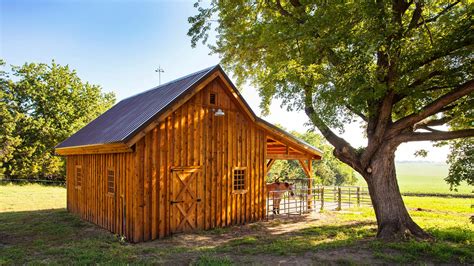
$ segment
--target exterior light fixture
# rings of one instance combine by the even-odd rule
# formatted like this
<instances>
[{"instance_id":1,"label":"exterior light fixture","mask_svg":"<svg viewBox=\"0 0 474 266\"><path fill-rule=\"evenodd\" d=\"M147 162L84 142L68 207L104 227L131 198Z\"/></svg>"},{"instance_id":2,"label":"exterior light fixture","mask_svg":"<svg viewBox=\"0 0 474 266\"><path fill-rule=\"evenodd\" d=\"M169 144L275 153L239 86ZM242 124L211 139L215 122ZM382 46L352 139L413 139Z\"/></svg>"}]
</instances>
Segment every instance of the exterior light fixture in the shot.
<instances>
[{"instance_id":1,"label":"exterior light fixture","mask_svg":"<svg viewBox=\"0 0 474 266\"><path fill-rule=\"evenodd\" d=\"M221 110L223 109L219 109L215 112L215 116L219 116L217 117L221 116L224 116L226 114Z\"/></svg>"}]
</instances>

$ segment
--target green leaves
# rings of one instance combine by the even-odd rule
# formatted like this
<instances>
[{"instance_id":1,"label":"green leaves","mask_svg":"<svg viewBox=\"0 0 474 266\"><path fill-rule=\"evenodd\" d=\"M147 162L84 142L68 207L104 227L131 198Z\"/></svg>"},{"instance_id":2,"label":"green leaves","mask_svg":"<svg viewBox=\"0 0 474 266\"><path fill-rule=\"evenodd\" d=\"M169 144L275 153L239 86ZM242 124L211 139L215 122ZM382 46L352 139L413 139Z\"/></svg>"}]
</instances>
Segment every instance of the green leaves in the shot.
<instances>
[{"instance_id":1,"label":"green leaves","mask_svg":"<svg viewBox=\"0 0 474 266\"><path fill-rule=\"evenodd\" d=\"M63 159L54 155L54 146L65 139L112 106L115 101L115 95L111 93L102 93L100 86L84 83L77 75L75 71L66 66L57 65L54 60L50 65L44 64L27 63L22 66L11 66L12 79L3 71L1 78L1 87L0 118L2 122L0 126L1 136L3 145L0 160L2 164L0 167L5 176L9 178L62 178L64 174Z\"/></svg>"},{"instance_id":2,"label":"green leaves","mask_svg":"<svg viewBox=\"0 0 474 266\"><path fill-rule=\"evenodd\" d=\"M401 1L396 5L389 1L347 3L336 1L324 2L288 1L213 1L206 7L199 6L197 14L189 19L191 27L188 33L192 38L191 42L194 47L198 40L207 41L207 36L215 29L217 41L212 46L212 51L222 56L222 63L236 75L240 83L249 80L258 87L262 101L261 106L265 115L273 98L280 98L289 109L300 110L304 107L301 101L304 87L313 87L314 107L323 121L333 128L341 127L354 116L355 112L348 112L347 105L354 111L366 115L391 89L404 97L394 108L393 120L417 111L432 100L473 76L472 51L470 47L474 41L472 14L473 6L463 2L454 5L443 1L429 1L419 6L414 2ZM421 11L421 16L414 14Z\"/></svg>"},{"instance_id":3,"label":"green leaves","mask_svg":"<svg viewBox=\"0 0 474 266\"><path fill-rule=\"evenodd\" d=\"M448 158L448 163L450 164L449 173L445 179L448 184L450 184L451 189L457 190L456 189L463 181L472 186L474 185L474 138L468 138L464 139L461 139L451 142L450 147L451 152Z\"/></svg>"}]
</instances>

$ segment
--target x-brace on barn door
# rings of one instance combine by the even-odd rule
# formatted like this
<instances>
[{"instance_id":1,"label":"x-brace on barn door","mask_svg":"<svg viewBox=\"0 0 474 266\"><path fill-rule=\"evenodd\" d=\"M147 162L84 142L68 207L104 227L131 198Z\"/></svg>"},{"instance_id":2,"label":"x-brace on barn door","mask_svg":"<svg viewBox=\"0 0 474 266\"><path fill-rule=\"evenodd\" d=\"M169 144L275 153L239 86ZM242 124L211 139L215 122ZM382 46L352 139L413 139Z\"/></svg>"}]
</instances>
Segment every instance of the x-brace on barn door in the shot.
<instances>
[{"instance_id":1,"label":"x-brace on barn door","mask_svg":"<svg viewBox=\"0 0 474 266\"><path fill-rule=\"evenodd\" d=\"M172 172L170 186L170 203L171 207L170 218L170 228L172 233L185 232L197 229L198 205L201 201L201 195L198 194L200 190L198 186L203 183L199 181L202 177L201 172L201 168L196 166L189 167L175 167L171 169Z\"/></svg>"}]
</instances>

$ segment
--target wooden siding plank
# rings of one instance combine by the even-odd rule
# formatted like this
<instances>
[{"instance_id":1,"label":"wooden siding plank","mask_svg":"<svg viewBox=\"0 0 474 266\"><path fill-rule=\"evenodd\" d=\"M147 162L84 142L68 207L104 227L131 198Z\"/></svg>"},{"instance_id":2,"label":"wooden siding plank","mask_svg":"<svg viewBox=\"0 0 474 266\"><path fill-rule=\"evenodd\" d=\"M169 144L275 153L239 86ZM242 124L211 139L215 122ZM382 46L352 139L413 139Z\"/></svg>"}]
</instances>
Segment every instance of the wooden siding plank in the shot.
<instances>
[{"instance_id":1,"label":"wooden siding plank","mask_svg":"<svg viewBox=\"0 0 474 266\"><path fill-rule=\"evenodd\" d=\"M151 185L152 190L151 203L152 207L151 220L151 239L156 239L158 236L159 227L158 229L159 217L159 175L158 177L159 171L159 158L158 154L159 150L158 151L159 139L159 128L156 128L151 131L152 133L152 144L150 148L151 150L151 154L150 158L151 162L151 176L152 180Z\"/></svg>"}]
</instances>

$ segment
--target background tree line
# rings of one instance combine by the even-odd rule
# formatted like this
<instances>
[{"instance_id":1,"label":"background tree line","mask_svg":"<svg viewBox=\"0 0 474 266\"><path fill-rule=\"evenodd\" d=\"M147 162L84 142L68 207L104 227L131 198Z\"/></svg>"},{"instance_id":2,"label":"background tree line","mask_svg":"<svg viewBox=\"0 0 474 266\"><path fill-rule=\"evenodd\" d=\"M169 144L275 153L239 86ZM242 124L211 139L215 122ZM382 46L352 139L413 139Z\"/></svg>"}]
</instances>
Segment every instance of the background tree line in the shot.
<instances>
[{"instance_id":1,"label":"background tree line","mask_svg":"<svg viewBox=\"0 0 474 266\"><path fill-rule=\"evenodd\" d=\"M65 179L64 158L54 155L54 147L112 106L115 102L115 93L103 93L100 86L90 84L81 80L75 71L66 66L57 65L54 61L50 64L37 63L26 63L21 66L7 66L5 61L0 59L0 167L0 178L15 179Z\"/></svg>"}]
</instances>

